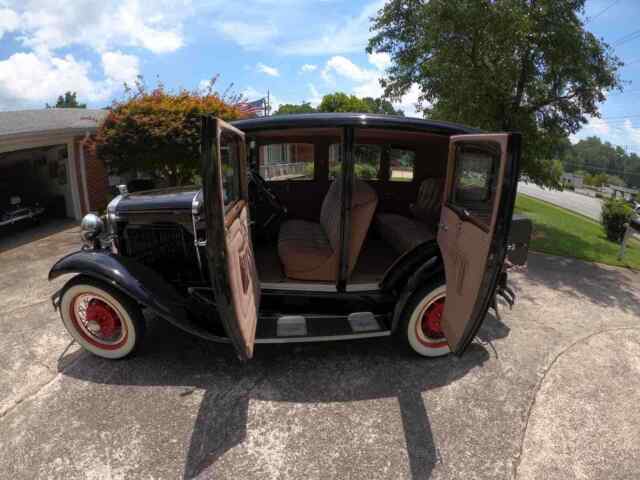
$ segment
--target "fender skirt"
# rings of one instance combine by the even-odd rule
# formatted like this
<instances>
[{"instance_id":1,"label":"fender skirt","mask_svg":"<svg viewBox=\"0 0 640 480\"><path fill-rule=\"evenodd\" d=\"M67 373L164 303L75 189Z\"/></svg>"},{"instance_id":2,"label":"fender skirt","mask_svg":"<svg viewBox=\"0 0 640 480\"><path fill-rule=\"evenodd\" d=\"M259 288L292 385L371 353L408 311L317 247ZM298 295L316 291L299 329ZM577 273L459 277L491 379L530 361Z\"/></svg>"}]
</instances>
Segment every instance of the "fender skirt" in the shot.
<instances>
[{"instance_id":1,"label":"fender skirt","mask_svg":"<svg viewBox=\"0 0 640 480\"><path fill-rule=\"evenodd\" d=\"M197 336L210 340L222 342L229 342L228 338L214 335L189 318L187 307L188 300L180 294L158 274L144 265L131 259L113 254L107 251L87 250L81 250L64 257L54 264L49 273L48 277L50 281L64 274L77 273L102 281L117 289L157 315L179 328ZM54 306L57 306L56 293L53 298Z\"/></svg>"}]
</instances>

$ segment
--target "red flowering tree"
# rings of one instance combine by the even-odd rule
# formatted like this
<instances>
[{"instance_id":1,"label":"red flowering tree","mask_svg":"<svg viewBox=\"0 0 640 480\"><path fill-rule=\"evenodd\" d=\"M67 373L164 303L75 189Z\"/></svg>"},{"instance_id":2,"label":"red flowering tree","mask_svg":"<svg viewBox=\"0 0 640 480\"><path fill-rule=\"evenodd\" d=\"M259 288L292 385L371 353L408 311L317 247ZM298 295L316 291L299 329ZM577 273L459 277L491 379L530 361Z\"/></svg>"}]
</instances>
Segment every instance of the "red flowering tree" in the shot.
<instances>
[{"instance_id":1,"label":"red flowering tree","mask_svg":"<svg viewBox=\"0 0 640 480\"><path fill-rule=\"evenodd\" d=\"M142 172L163 180L171 186L179 186L193 182L199 171L200 117L204 112L226 120L240 119L244 114L235 106L239 99L235 98L226 100L211 88L201 91L193 91L181 90L176 93L167 92L161 84L151 91L147 91L142 82L137 82L134 91L129 89L126 101L114 103L110 113L98 131L93 144L99 158L103 159L113 173Z\"/></svg>"}]
</instances>

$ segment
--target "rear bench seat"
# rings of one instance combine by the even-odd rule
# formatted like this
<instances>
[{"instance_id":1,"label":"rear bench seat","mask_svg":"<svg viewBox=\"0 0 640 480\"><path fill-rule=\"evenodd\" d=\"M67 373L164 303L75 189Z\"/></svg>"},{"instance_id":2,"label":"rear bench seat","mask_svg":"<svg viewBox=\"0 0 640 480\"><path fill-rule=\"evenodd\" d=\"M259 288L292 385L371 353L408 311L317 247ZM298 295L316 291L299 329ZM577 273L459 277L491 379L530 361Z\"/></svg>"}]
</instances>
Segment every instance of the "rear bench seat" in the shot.
<instances>
[{"instance_id":1,"label":"rear bench seat","mask_svg":"<svg viewBox=\"0 0 640 480\"><path fill-rule=\"evenodd\" d=\"M407 252L422 243L435 238L437 230L437 226L440 216L444 183L444 178L427 178L421 184L416 202L409 207L413 218L411 218L396 214L384 213L376 215L376 227L382 238L400 254Z\"/></svg>"}]
</instances>

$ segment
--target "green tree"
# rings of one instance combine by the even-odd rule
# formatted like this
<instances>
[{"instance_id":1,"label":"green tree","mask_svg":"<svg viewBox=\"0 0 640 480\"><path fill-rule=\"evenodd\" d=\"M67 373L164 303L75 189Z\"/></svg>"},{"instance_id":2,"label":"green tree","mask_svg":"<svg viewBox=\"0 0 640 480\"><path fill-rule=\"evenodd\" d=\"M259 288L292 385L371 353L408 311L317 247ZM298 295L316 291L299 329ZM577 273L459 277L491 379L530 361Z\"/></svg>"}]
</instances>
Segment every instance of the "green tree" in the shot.
<instances>
[{"instance_id":1,"label":"green tree","mask_svg":"<svg viewBox=\"0 0 640 480\"><path fill-rule=\"evenodd\" d=\"M375 113L393 115L404 116L403 110L396 110L391 102L383 98L378 98L366 97L361 100L364 102L365 108L364 113Z\"/></svg>"},{"instance_id":2,"label":"green tree","mask_svg":"<svg viewBox=\"0 0 640 480\"><path fill-rule=\"evenodd\" d=\"M308 102L303 101L300 105L292 104L284 104L280 105L278 109L274 114L275 115L295 114L314 113L318 111Z\"/></svg>"},{"instance_id":3,"label":"green tree","mask_svg":"<svg viewBox=\"0 0 640 480\"><path fill-rule=\"evenodd\" d=\"M325 95L317 108L319 112L365 112L368 106L363 100L353 95L348 95L342 92L337 92Z\"/></svg>"},{"instance_id":4,"label":"green tree","mask_svg":"<svg viewBox=\"0 0 640 480\"><path fill-rule=\"evenodd\" d=\"M77 108L86 109L86 104L82 104L77 101L77 93L68 91L63 94L59 96L56 103L53 107L46 103L46 108Z\"/></svg>"},{"instance_id":5,"label":"green tree","mask_svg":"<svg viewBox=\"0 0 640 480\"><path fill-rule=\"evenodd\" d=\"M207 113L226 120L233 120L243 116L237 108L221 99L220 95L211 90L207 92L182 90L176 93L167 92L161 84L149 92L140 80L136 84L135 91L129 91L128 99L114 104L106 120L99 128L93 144L98 156L105 160L110 170L115 173L134 172L144 172L165 181L171 186L182 185L193 181L200 169L200 154L199 156L201 115Z\"/></svg>"},{"instance_id":6,"label":"green tree","mask_svg":"<svg viewBox=\"0 0 640 480\"><path fill-rule=\"evenodd\" d=\"M557 185L559 181L549 163L558 144L577 131L589 116L599 116L598 104L604 100L607 91L620 87L619 68L623 65L606 44L585 29L581 16L584 12L584 0L389 0L374 19L372 29L376 33L369 41L368 52L389 52L393 61L381 83L389 100L397 100L415 83L421 88L422 110L426 116L469 124L488 130L517 130L523 133L523 173L538 184Z\"/></svg>"},{"instance_id":7,"label":"green tree","mask_svg":"<svg viewBox=\"0 0 640 480\"><path fill-rule=\"evenodd\" d=\"M367 97L361 98L341 92L336 92L324 96L317 110L320 112L346 112L373 113L397 115L403 115L403 111L394 109L392 104L388 99Z\"/></svg>"}]
</instances>

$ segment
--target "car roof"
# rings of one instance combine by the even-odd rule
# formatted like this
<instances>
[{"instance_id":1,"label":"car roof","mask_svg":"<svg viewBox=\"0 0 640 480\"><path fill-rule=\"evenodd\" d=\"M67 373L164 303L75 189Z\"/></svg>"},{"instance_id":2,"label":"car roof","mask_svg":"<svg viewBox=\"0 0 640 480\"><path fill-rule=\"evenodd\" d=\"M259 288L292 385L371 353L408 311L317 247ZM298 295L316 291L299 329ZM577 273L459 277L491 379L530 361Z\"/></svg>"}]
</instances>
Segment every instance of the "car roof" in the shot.
<instances>
[{"instance_id":1,"label":"car roof","mask_svg":"<svg viewBox=\"0 0 640 480\"><path fill-rule=\"evenodd\" d=\"M392 115L361 113L313 113L309 114L278 115L266 117L259 117L231 122L233 126L245 132L294 128L342 127L346 126L369 127L416 131L448 135L472 133L481 133L481 130L463 125L447 122Z\"/></svg>"}]
</instances>

